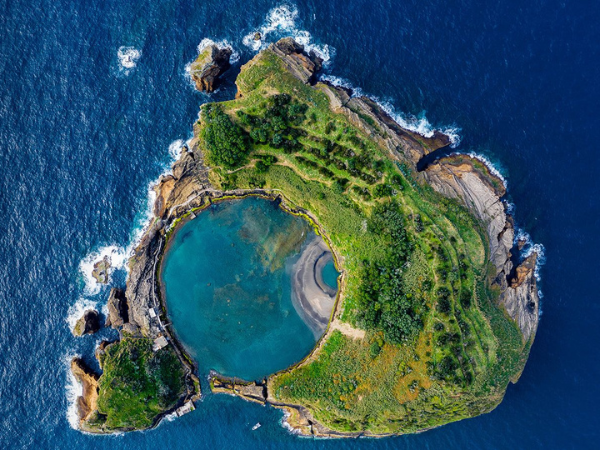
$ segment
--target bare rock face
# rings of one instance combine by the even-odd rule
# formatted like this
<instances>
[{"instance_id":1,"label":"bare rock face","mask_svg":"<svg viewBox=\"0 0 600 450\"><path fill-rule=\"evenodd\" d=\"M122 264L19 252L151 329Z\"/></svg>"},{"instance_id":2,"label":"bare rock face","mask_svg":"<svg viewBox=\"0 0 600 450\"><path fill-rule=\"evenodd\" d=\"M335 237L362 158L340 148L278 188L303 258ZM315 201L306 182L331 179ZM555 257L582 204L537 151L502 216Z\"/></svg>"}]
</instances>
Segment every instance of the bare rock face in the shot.
<instances>
[{"instance_id":1,"label":"bare rock face","mask_svg":"<svg viewBox=\"0 0 600 450\"><path fill-rule=\"evenodd\" d=\"M290 72L299 79L306 84L311 83L315 80L315 74L321 70L323 60L317 56L314 52L306 53L303 46L295 41L291 38L283 38L268 48L280 57Z\"/></svg>"},{"instance_id":2,"label":"bare rock face","mask_svg":"<svg viewBox=\"0 0 600 450\"><path fill-rule=\"evenodd\" d=\"M513 245L514 229L511 219L507 216L504 205L500 198L505 195L505 188L501 180L495 177L488 171L484 172L474 165L475 161L470 156L462 155L457 155L442 159L431 165L425 170L425 175L433 188L447 197L459 199L486 224L488 234L490 241L490 258L498 272L503 271L508 274L512 266L508 267L510 263L510 251ZM495 178L494 185L489 181Z\"/></svg>"},{"instance_id":3,"label":"bare rock face","mask_svg":"<svg viewBox=\"0 0 600 450\"><path fill-rule=\"evenodd\" d=\"M199 54L198 58L191 64L190 73L192 78L196 85L197 90L209 93L214 91L220 75L226 71L230 66L230 58L232 53L232 49L228 47L220 48L215 45L210 45Z\"/></svg>"},{"instance_id":4,"label":"bare rock face","mask_svg":"<svg viewBox=\"0 0 600 450\"><path fill-rule=\"evenodd\" d=\"M154 210L155 216L165 220L173 214L178 206L184 206L201 191L209 186L208 177L208 169L204 166L202 155L198 152L190 151L186 148L178 160L172 167L172 175L163 176L154 188L157 195L154 206Z\"/></svg>"},{"instance_id":5,"label":"bare rock face","mask_svg":"<svg viewBox=\"0 0 600 450\"><path fill-rule=\"evenodd\" d=\"M97 282L103 284L107 284L109 279L109 270L111 266L110 260L106 255L104 258L96 262L93 266L92 276L96 279Z\"/></svg>"},{"instance_id":6,"label":"bare rock face","mask_svg":"<svg viewBox=\"0 0 600 450\"><path fill-rule=\"evenodd\" d=\"M88 419L93 412L97 410L97 403L99 391L99 387L98 380L99 376L90 369L81 358L74 357L71 362L71 371L76 378L82 385L83 389L82 396L78 397L77 402L78 414L81 423Z\"/></svg>"},{"instance_id":7,"label":"bare rock face","mask_svg":"<svg viewBox=\"0 0 600 450\"><path fill-rule=\"evenodd\" d=\"M111 290L107 304L108 311L108 315L105 326L111 326L116 329L122 326L129 321L128 307L124 291L117 288L110 289Z\"/></svg>"},{"instance_id":8,"label":"bare rock face","mask_svg":"<svg viewBox=\"0 0 600 450\"><path fill-rule=\"evenodd\" d=\"M261 382L249 382L241 381L237 382L234 380L226 377L222 377L214 373L211 377L211 381L214 392L228 392L232 394L237 395L247 400L263 404L265 404L267 400L267 388L265 384Z\"/></svg>"},{"instance_id":9,"label":"bare rock face","mask_svg":"<svg viewBox=\"0 0 600 450\"><path fill-rule=\"evenodd\" d=\"M83 315L77 322L73 330L72 331L75 336L81 336L87 334L93 334L97 332L101 327L100 322L100 316L98 312L94 310L86 310Z\"/></svg>"},{"instance_id":10,"label":"bare rock face","mask_svg":"<svg viewBox=\"0 0 600 450\"><path fill-rule=\"evenodd\" d=\"M527 258L516 268L514 277L510 281L509 287L503 292L500 298L500 302L510 316L518 325L523 335L525 343L535 336L539 314L539 301L535 275L535 271L537 260L537 254L533 253Z\"/></svg>"}]
</instances>

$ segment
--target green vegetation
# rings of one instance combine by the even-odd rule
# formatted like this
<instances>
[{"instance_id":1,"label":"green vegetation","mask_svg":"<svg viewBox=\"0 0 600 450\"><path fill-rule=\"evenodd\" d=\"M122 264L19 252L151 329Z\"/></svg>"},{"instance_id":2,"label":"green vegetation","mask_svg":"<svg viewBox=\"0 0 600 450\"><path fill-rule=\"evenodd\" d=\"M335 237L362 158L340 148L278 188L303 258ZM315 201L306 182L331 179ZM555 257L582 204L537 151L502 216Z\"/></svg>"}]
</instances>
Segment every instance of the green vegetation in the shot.
<instances>
[{"instance_id":1,"label":"green vegetation","mask_svg":"<svg viewBox=\"0 0 600 450\"><path fill-rule=\"evenodd\" d=\"M209 105L204 108L204 118L206 125L203 129L202 135L207 153L208 162L217 165L227 168L235 168L245 161L249 150L246 136L242 129L230 120L229 116L224 113L218 105Z\"/></svg>"},{"instance_id":2,"label":"green vegetation","mask_svg":"<svg viewBox=\"0 0 600 450\"><path fill-rule=\"evenodd\" d=\"M153 353L151 339L124 337L122 340L109 346L102 360L103 373L99 380L98 414L93 418L93 426L107 430L140 429L150 427L159 414L173 407L184 391L184 373L180 362L173 350L168 346Z\"/></svg>"},{"instance_id":3,"label":"green vegetation","mask_svg":"<svg viewBox=\"0 0 600 450\"><path fill-rule=\"evenodd\" d=\"M490 289L486 231L464 206L433 191L406 163L397 160L345 116L331 111L325 86L306 86L287 71L276 54L266 50L244 67L237 80L241 98L205 108L199 125L203 136L222 136L206 142L209 159L214 165L210 174L212 184L223 189L261 187L283 193L289 202L312 213L340 256L344 275L341 319L350 326L367 331L363 340L335 331L327 335L322 346L303 363L270 379L271 394L279 401L308 407L316 419L333 430L384 433L412 432L488 412L500 402L509 381L519 374L523 365L523 346L517 326L494 304L498 294ZM240 156L219 164L215 154L232 146ZM358 115L379 134L377 124L370 116ZM221 145L232 129L234 145Z\"/></svg>"}]
</instances>

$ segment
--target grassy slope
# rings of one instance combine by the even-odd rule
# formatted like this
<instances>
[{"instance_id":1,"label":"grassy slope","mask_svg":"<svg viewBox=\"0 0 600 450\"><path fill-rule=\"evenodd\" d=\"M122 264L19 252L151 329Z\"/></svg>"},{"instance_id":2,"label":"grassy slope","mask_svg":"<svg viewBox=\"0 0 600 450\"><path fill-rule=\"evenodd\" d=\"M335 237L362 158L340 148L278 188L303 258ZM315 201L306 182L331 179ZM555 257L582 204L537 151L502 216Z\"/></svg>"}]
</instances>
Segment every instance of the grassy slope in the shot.
<instances>
[{"instance_id":1,"label":"grassy slope","mask_svg":"<svg viewBox=\"0 0 600 450\"><path fill-rule=\"evenodd\" d=\"M163 412L173 407L184 390L184 374L179 360L171 347L166 347L156 352L152 352L152 343L150 339L125 337L120 341L107 347L106 352L102 359L103 373L99 380L100 388L98 402L98 412L88 425L92 428L98 428L108 431L124 429L143 429L152 426L156 417Z\"/></svg>"},{"instance_id":2,"label":"grassy slope","mask_svg":"<svg viewBox=\"0 0 600 450\"><path fill-rule=\"evenodd\" d=\"M334 189L332 177L323 175L317 168L327 164L305 149L323 146L329 140L380 162L379 170L370 172L381 183L401 175L401 189L397 186L392 200L399 203L407 219L406 228L416 247L408 264L402 268L405 291L424 300L424 329L415 339L398 346L385 341L384 333L370 330L364 340L353 340L336 331L329 335L324 346L305 363L275 376L273 395L281 401L308 406L318 421L338 431L409 432L476 415L490 410L499 403L510 378L521 370L522 345L518 329L494 304L495 293L488 289L487 243L482 227L466 209L414 181L411 171L392 162L388 154L351 125L344 116L332 113L326 96L317 89L304 85L284 70L276 56L267 50L242 69L237 82L244 97L221 104L233 121L239 122L237 111L242 110L258 117L264 114L264 99L276 93L289 93L296 101L308 105L307 120L300 126L307 134L298 138L301 147L291 155L268 145L256 145L243 168L231 172L217 167L210 173L215 186L244 188L261 187L281 190L295 204L312 212L342 258L347 281L341 304L341 319L357 326L357 295L361 281L360 274L361 261L383 259L387 239L370 231L366 224L376 204L388 200L364 197L361 190L373 193L374 187L330 164L326 166L336 176L351 180L344 192ZM437 290L442 287L448 288L451 310L447 313L439 313ZM278 161L263 174L256 169L257 155L275 155ZM449 377L440 376L438 368L446 356L458 364ZM313 161L314 165L299 164L297 156ZM470 298L471 307L460 302L461 296Z\"/></svg>"}]
</instances>

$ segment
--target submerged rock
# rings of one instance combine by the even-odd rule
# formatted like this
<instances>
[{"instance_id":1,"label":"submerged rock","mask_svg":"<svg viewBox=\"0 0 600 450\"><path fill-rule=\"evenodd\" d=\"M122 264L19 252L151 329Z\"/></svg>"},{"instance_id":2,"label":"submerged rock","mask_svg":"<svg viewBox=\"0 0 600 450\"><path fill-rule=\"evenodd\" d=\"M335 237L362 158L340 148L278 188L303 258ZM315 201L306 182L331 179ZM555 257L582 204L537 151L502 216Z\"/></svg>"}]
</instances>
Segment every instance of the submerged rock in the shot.
<instances>
[{"instance_id":1,"label":"submerged rock","mask_svg":"<svg viewBox=\"0 0 600 450\"><path fill-rule=\"evenodd\" d=\"M230 58L232 53L232 49L228 47L220 48L213 44L209 46L201 52L197 59L191 64L190 73L192 78L196 85L197 90L209 93L214 91L217 83L218 77L230 67Z\"/></svg>"},{"instance_id":2,"label":"submerged rock","mask_svg":"<svg viewBox=\"0 0 600 450\"><path fill-rule=\"evenodd\" d=\"M97 332L101 327L100 320L100 316L98 312L94 310L87 310L77 322L73 330L72 331L75 336L81 336L87 334L93 334Z\"/></svg>"}]
</instances>

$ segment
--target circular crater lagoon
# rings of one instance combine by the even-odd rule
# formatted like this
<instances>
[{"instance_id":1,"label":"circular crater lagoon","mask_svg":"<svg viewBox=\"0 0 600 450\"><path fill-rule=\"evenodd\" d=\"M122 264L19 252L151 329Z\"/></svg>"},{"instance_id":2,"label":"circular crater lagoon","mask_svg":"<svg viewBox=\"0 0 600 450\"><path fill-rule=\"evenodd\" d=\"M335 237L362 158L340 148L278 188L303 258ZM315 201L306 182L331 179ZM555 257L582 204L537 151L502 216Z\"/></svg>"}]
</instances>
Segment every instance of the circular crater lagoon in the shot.
<instances>
[{"instance_id":1,"label":"circular crater lagoon","mask_svg":"<svg viewBox=\"0 0 600 450\"><path fill-rule=\"evenodd\" d=\"M168 313L177 337L197 363L202 374L214 369L221 374L251 380L259 379L298 362L310 352L326 326L335 301L338 274L332 262L331 254L321 238L317 236L306 221L282 211L274 201L251 197L241 200L225 201L211 206L181 226L172 237L163 261L162 280Z\"/></svg>"}]
</instances>

